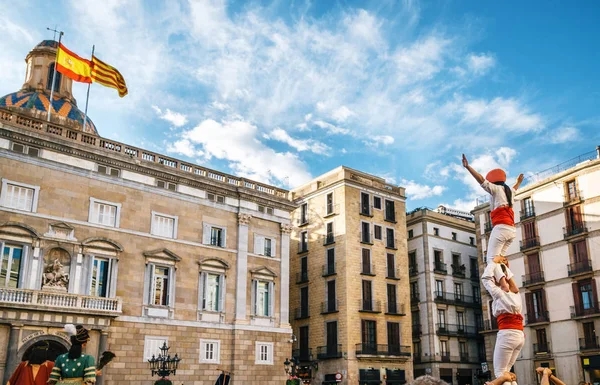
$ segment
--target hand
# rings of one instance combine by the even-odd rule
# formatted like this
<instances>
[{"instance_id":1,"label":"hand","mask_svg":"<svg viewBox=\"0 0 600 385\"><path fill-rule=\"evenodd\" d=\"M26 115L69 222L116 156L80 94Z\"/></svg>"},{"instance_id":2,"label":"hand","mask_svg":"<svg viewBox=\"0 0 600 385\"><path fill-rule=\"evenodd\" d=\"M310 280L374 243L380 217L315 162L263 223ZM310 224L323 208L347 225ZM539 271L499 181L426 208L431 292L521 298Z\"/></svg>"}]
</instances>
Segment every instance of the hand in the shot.
<instances>
[{"instance_id":1,"label":"hand","mask_svg":"<svg viewBox=\"0 0 600 385\"><path fill-rule=\"evenodd\" d=\"M524 177L524 174L522 173L518 176L517 180L517 184L518 182L519 184L523 181Z\"/></svg>"},{"instance_id":2,"label":"hand","mask_svg":"<svg viewBox=\"0 0 600 385\"><path fill-rule=\"evenodd\" d=\"M102 370L97 370L95 371L96 375L97 376L102 376Z\"/></svg>"},{"instance_id":3,"label":"hand","mask_svg":"<svg viewBox=\"0 0 600 385\"><path fill-rule=\"evenodd\" d=\"M544 368L544 372L543 370L544 375L548 375L549 377L553 375L551 374L553 374L551 369L549 368Z\"/></svg>"},{"instance_id":4,"label":"hand","mask_svg":"<svg viewBox=\"0 0 600 385\"><path fill-rule=\"evenodd\" d=\"M469 165L468 161L465 155L463 153L462 155L462 163L463 167L467 168Z\"/></svg>"},{"instance_id":5,"label":"hand","mask_svg":"<svg viewBox=\"0 0 600 385\"><path fill-rule=\"evenodd\" d=\"M538 367L537 369L536 367L536 372L541 375L543 375L544 369L543 367Z\"/></svg>"}]
</instances>

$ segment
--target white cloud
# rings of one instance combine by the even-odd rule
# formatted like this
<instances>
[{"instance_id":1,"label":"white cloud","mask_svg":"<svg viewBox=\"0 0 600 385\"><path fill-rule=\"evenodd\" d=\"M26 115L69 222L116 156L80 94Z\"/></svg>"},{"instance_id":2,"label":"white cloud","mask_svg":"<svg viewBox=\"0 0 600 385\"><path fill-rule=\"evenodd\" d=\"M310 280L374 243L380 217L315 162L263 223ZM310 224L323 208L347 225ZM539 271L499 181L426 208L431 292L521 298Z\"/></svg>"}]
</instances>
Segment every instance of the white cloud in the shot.
<instances>
[{"instance_id":1,"label":"white cloud","mask_svg":"<svg viewBox=\"0 0 600 385\"><path fill-rule=\"evenodd\" d=\"M486 74L490 69L494 67L496 63L496 60L494 56L490 54L485 54L472 54L468 56L467 61L467 65L470 71L478 75Z\"/></svg>"},{"instance_id":2,"label":"white cloud","mask_svg":"<svg viewBox=\"0 0 600 385\"><path fill-rule=\"evenodd\" d=\"M398 72L397 76L399 83L412 83L421 80L429 79L442 69L445 50L450 43L449 40L433 36L431 36L415 43L408 48L401 49L396 53L394 57Z\"/></svg>"},{"instance_id":3,"label":"white cloud","mask_svg":"<svg viewBox=\"0 0 600 385\"><path fill-rule=\"evenodd\" d=\"M164 112L157 106L153 105L152 108L156 112L160 119L170 122L174 127L181 127L185 125L188 121L186 115L180 113L174 112L167 108Z\"/></svg>"},{"instance_id":4,"label":"white cloud","mask_svg":"<svg viewBox=\"0 0 600 385\"><path fill-rule=\"evenodd\" d=\"M388 135L376 135L363 142L367 145L370 146L378 147L380 145L390 145L394 143L394 138Z\"/></svg>"},{"instance_id":5,"label":"white cloud","mask_svg":"<svg viewBox=\"0 0 600 385\"><path fill-rule=\"evenodd\" d=\"M516 155L517 154L516 150L513 149L508 147L502 147L495 151L497 157L498 163L504 167L508 167L510 164L512 160Z\"/></svg>"},{"instance_id":6,"label":"white cloud","mask_svg":"<svg viewBox=\"0 0 600 385\"><path fill-rule=\"evenodd\" d=\"M279 141L285 143L292 147L301 152L305 151L309 151L318 154L327 155L331 155L332 151L330 147L321 142L315 140L309 139L305 139L305 140L293 138L284 130L279 128L273 130L269 133L263 135L264 138Z\"/></svg>"},{"instance_id":7,"label":"white cloud","mask_svg":"<svg viewBox=\"0 0 600 385\"><path fill-rule=\"evenodd\" d=\"M166 148L167 152L179 154L192 158L193 157L202 156L205 154L201 151L197 150L193 144L187 139L182 139L172 143L168 143Z\"/></svg>"},{"instance_id":8,"label":"white cloud","mask_svg":"<svg viewBox=\"0 0 600 385\"><path fill-rule=\"evenodd\" d=\"M320 120L318 120L313 122L314 124L315 125L319 127L329 132L327 133L333 134L348 135L350 134L350 130L340 127L334 125Z\"/></svg>"},{"instance_id":9,"label":"white cloud","mask_svg":"<svg viewBox=\"0 0 600 385\"><path fill-rule=\"evenodd\" d=\"M545 136L547 141L553 144L559 144L576 141L580 139L580 131L576 127L570 126L566 126L564 127L560 127L550 132Z\"/></svg>"},{"instance_id":10,"label":"white cloud","mask_svg":"<svg viewBox=\"0 0 600 385\"><path fill-rule=\"evenodd\" d=\"M423 199L435 196L441 196L446 189L446 187L439 185L430 186L417 183L412 180L407 180L403 179L400 184L402 186L406 188L406 192L408 199L417 200Z\"/></svg>"},{"instance_id":11,"label":"white cloud","mask_svg":"<svg viewBox=\"0 0 600 385\"><path fill-rule=\"evenodd\" d=\"M341 106L333 111L332 114L332 118L338 122L344 122L350 117L355 115L356 114L345 106Z\"/></svg>"},{"instance_id":12,"label":"white cloud","mask_svg":"<svg viewBox=\"0 0 600 385\"><path fill-rule=\"evenodd\" d=\"M430 180L446 180L450 175L450 165L443 166L441 161L436 161L427 165L426 166L424 172L425 177Z\"/></svg>"},{"instance_id":13,"label":"white cloud","mask_svg":"<svg viewBox=\"0 0 600 385\"><path fill-rule=\"evenodd\" d=\"M488 102L482 99L476 100L469 100L465 102L459 107L462 118L462 123L477 125L490 126L496 129L523 133L539 131L544 128L544 122L542 116L536 113L531 113L528 108L515 99L506 99L498 97ZM489 126L485 128L489 130Z\"/></svg>"}]
</instances>

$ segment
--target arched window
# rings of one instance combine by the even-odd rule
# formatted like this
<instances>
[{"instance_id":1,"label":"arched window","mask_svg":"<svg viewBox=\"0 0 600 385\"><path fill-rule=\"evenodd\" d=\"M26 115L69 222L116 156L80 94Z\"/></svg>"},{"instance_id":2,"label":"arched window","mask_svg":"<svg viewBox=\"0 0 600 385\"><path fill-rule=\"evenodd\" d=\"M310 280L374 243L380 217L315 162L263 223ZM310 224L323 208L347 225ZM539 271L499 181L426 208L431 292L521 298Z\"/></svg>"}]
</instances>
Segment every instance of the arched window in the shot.
<instances>
[{"instance_id":1,"label":"arched window","mask_svg":"<svg viewBox=\"0 0 600 385\"><path fill-rule=\"evenodd\" d=\"M53 79L55 63L51 63L48 70L48 75L47 79L48 79L46 88L51 91L52 85L52 79ZM60 84L62 79L62 75L60 72L56 72L57 77L54 86L54 92L58 92L60 88Z\"/></svg>"}]
</instances>

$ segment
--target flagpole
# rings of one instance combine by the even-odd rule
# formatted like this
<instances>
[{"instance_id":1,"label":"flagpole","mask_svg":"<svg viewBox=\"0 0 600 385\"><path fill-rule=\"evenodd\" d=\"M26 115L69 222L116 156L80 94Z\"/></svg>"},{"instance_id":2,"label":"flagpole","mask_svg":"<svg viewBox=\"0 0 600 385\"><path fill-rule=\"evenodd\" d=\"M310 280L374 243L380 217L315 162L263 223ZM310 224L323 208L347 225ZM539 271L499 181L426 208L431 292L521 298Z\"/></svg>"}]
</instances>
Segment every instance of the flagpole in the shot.
<instances>
[{"instance_id":1,"label":"flagpole","mask_svg":"<svg viewBox=\"0 0 600 385\"><path fill-rule=\"evenodd\" d=\"M88 87L87 91L85 108L83 124L82 129L83 132L85 132L85 130L87 119L87 114L89 97L90 91L91 83L92 82L88 83ZM95 45L93 45L92 50L92 62L95 49Z\"/></svg>"},{"instance_id":2,"label":"flagpole","mask_svg":"<svg viewBox=\"0 0 600 385\"><path fill-rule=\"evenodd\" d=\"M57 48L55 61L54 66L53 77L52 81L50 97L48 110L47 121L50 122L51 115L51 111L53 107L53 96L56 80L57 68L58 54L60 49L61 39L64 33L64 32L60 31L59 34L59 39Z\"/></svg>"}]
</instances>

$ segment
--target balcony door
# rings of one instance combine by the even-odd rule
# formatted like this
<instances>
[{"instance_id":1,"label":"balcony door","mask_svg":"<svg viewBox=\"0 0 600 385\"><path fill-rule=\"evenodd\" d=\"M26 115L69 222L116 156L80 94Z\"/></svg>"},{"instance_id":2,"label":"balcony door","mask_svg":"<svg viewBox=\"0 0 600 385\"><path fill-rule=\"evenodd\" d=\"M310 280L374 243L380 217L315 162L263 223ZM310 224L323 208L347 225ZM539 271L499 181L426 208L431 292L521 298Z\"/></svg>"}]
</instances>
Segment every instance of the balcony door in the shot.
<instances>
[{"instance_id":1,"label":"balcony door","mask_svg":"<svg viewBox=\"0 0 600 385\"><path fill-rule=\"evenodd\" d=\"M587 322L583 324L584 338L585 342L585 346L596 346L596 335L595 331L594 322Z\"/></svg>"},{"instance_id":2,"label":"balcony door","mask_svg":"<svg viewBox=\"0 0 600 385\"><path fill-rule=\"evenodd\" d=\"M309 327L307 326L303 326L299 328L299 345L300 360L302 361L306 361L310 360L309 353Z\"/></svg>"},{"instance_id":3,"label":"balcony door","mask_svg":"<svg viewBox=\"0 0 600 385\"><path fill-rule=\"evenodd\" d=\"M301 318L305 318L309 316L309 308L308 287L302 287L300 290L300 295L301 303L300 314Z\"/></svg>"},{"instance_id":4,"label":"balcony door","mask_svg":"<svg viewBox=\"0 0 600 385\"><path fill-rule=\"evenodd\" d=\"M536 237L535 222L536 221L532 221L530 222L522 223L523 232L524 244L528 243L528 241L532 240Z\"/></svg>"},{"instance_id":5,"label":"balcony door","mask_svg":"<svg viewBox=\"0 0 600 385\"><path fill-rule=\"evenodd\" d=\"M327 311L330 312L336 311L336 282L335 280L331 280L327 282Z\"/></svg>"},{"instance_id":6,"label":"balcony door","mask_svg":"<svg viewBox=\"0 0 600 385\"><path fill-rule=\"evenodd\" d=\"M338 338L337 321L327 322L327 356L336 356L338 349Z\"/></svg>"},{"instance_id":7,"label":"balcony door","mask_svg":"<svg viewBox=\"0 0 600 385\"><path fill-rule=\"evenodd\" d=\"M571 233L582 227L582 219L581 206L577 205L577 206L570 207L566 210L567 220L568 232Z\"/></svg>"},{"instance_id":8,"label":"balcony door","mask_svg":"<svg viewBox=\"0 0 600 385\"><path fill-rule=\"evenodd\" d=\"M371 281L363 280L362 282L363 300L362 306L363 304L362 310L368 311L372 311L373 309L372 294L372 285Z\"/></svg>"},{"instance_id":9,"label":"balcony door","mask_svg":"<svg viewBox=\"0 0 600 385\"><path fill-rule=\"evenodd\" d=\"M363 354L377 354L376 329L376 321L368 320L362 320L362 350Z\"/></svg>"},{"instance_id":10,"label":"balcony door","mask_svg":"<svg viewBox=\"0 0 600 385\"><path fill-rule=\"evenodd\" d=\"M548 350L548 346L546 330L547 329L543 328L541 329L537 329L536 332L536 336L537 340L538 348L537 352L547 352Z\"/></svg>"},{"instance_id":11,"label":"balcony door","mask_svg":"<svg viewBox=\"0 0 600 385\"><path fill-rule=\"evenodd\" d=\"M390 354L400 354L400 324L395 322L387 322L388 342L388 350Z\"/></svg>"},{"instance_id":12,"label":"balcony door","mask_svg":"<svg viewBox=\"0 0 600 385\"><path fill-rule=\"evenodd\" d=\"M588 256L586 244L586 240L585 239L580 241L572 243L573 253L573 263L578 263L580 267L583 267L583 263L584 265L585 263L587 267Z\"/></svg>"}]
</instances>

